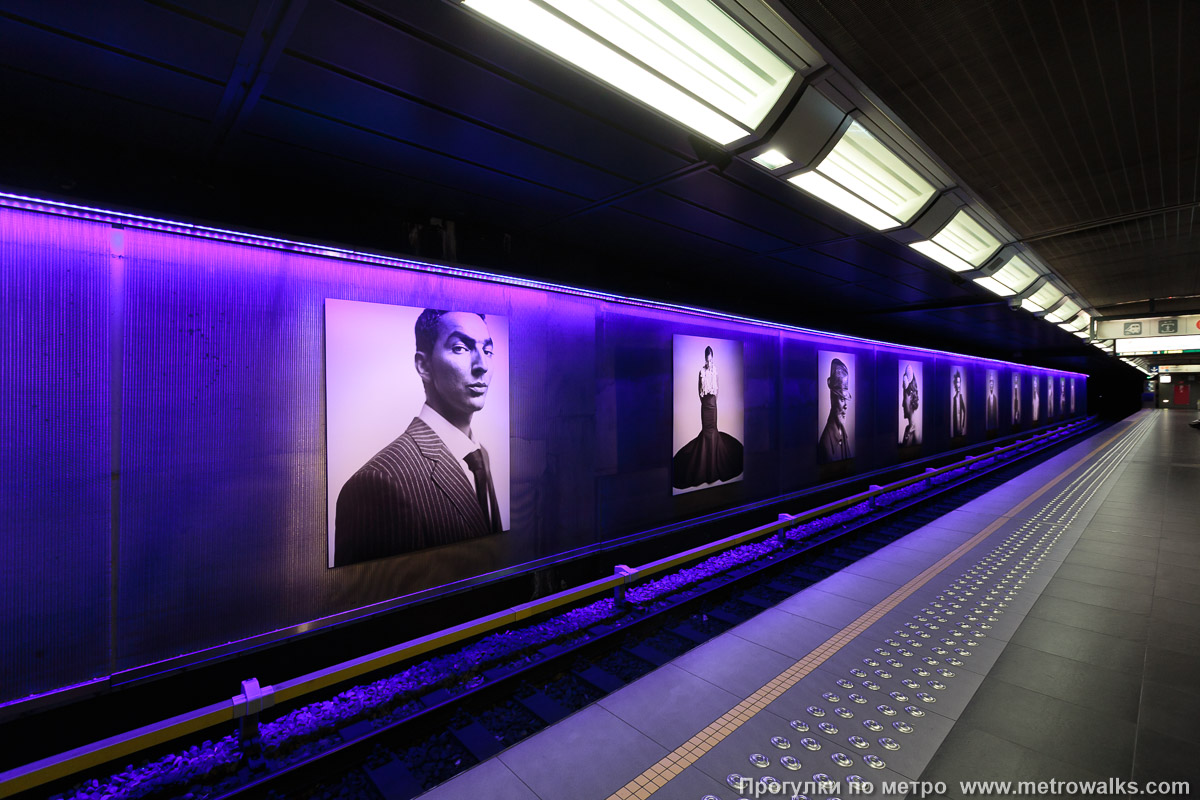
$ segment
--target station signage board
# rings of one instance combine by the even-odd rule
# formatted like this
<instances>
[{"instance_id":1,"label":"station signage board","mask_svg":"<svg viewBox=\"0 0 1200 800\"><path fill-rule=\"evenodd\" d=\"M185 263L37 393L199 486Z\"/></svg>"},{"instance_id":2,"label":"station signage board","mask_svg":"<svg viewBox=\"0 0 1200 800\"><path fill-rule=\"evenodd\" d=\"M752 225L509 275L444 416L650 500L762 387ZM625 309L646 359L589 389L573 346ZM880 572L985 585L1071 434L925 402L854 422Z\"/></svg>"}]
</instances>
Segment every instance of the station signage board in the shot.
<instances>
[{"instance_id":1,"label":"station signage board","mask_svg":"<svg viewBox=\"0 0 1200 800\"><path fill-rule=\"evenodd\" d=\"M1167 316L1136 319L1098 320L1096 326L1096 338L1102 340L1111 339L1195 335L1200 334L1200 314Z\"/></svg>"}]
</instances>

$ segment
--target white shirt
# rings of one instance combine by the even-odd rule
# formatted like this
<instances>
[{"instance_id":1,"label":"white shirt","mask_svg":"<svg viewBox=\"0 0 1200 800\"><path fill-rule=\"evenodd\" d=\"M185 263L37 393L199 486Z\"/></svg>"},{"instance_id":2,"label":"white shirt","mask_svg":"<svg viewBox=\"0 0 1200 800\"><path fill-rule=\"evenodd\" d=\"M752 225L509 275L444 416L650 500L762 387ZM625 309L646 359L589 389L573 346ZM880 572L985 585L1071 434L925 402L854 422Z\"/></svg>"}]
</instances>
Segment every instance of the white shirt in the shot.
<instances>
[{"instance_id":1,"label":"white shirt","mask_svg":"<svg viewBox=\"0 0 1200 800\"><path fill-rule=\"evenodd\" d=\"M464 459L470 453L482 447L473 438L463 434L462 432L429 406L424 403L418 416L425 423L440 437L447 448L456 459L468 481L468 485L474 490L475 484L475 477Z\"/></svg>"}]
</instances>

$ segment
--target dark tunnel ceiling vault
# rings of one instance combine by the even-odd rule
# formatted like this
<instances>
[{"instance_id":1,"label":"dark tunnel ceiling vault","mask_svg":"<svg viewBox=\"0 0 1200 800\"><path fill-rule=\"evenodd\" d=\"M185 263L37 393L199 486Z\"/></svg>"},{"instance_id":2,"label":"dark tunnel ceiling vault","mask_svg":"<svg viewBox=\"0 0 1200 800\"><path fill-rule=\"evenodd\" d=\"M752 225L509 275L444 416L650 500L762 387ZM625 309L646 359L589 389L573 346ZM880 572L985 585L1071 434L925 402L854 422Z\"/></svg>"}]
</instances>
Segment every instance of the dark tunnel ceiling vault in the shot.
<instances>
[{"instance_id":1,"label":"dark tunnel ceiling vault","mask_svg":"<svg viewBox=\"0 0 1200 800\"><path fill-rule=\"evenodd\" d=\"M738 161L722 169L699 160L684 131L504 36L451 3L347 0L197 0L63 4L8 0L0 5L0 96L9 117L0 129L0 184L21 190L435 258L448 256L430 220L454 220L457 261L487 268L887 339L1088 370L1104 363L1076 339L955 277L941 267ZM1022 237L1040 238L1035 250L1095 305L1133 310L1146 298L1200 294L1196 264L1197 69L1200 4L1180 3L786 2L801 21Z\"/></svg>"}]
</instances>

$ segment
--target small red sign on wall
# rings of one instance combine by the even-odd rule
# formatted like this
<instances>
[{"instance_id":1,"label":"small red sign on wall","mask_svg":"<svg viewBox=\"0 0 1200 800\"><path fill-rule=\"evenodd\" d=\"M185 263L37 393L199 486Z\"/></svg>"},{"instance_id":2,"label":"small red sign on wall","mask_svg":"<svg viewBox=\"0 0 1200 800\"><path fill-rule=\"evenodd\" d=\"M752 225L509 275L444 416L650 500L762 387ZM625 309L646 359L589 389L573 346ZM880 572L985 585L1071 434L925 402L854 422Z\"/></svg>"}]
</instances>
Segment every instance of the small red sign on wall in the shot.
<instances>
[{"instance_id":1,"label":"small red sign on wall","mask_svg":"<svg viewBox=\"0 0 1200 800\"><path fill-rule=\"evenodd\" d=\"M1173 396L1173 404L1186 406L1190 404L1190 384L1181 382L1174 383Z\"/></svg>"}]
</instances>

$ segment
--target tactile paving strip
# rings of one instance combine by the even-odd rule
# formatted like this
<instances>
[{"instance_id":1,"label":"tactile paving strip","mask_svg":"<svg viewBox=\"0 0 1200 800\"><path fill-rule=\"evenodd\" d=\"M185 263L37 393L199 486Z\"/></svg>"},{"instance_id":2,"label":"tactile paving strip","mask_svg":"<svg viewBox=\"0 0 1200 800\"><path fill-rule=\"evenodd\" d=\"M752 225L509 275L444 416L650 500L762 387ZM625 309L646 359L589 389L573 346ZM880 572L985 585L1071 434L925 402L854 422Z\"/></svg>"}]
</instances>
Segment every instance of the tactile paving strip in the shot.
<instances>
[{"instance_id":1,"label":"tactile paving strip","mask_svg":"<svg viewBox=\"0 0 1200 800\"><path fill-rule=\"evenodd\" d=\"M974 536L954 549L609 797L613 800L643 800L651 796L843 649L858 651L861 664L847 669L843 678L827 678L823 669L812 682L813 698L805 719L792 719L791 728L765 740L762 751L744 754L725 779L733 789L762 796L777 796L784 783L767 769L777 765L786 771L787 784L836 785L865 780L862 769L883 771L907 738L920 736L922 719L960 677L997 623L1026 589L1027 583L1085 504L1149 428L1144 423L1109 438ZM912 615L896 610L950 566L1006 526L1014 529ZM1103 452L1101 456L1030 516L1014 519L1069 475ZM955 699L958 712L968 702L975 688ZM800 774L811 754L814 772ZM1002 648L1002 642L987 661L989 667ZM813 755L826 748L832 751L828 757ZM905 775L888 772L893 778L904 779ZM802 734L794 744L788 736ZM1119 438L1121 443L1104 453Z\"/></svg>"}]
</instances>

